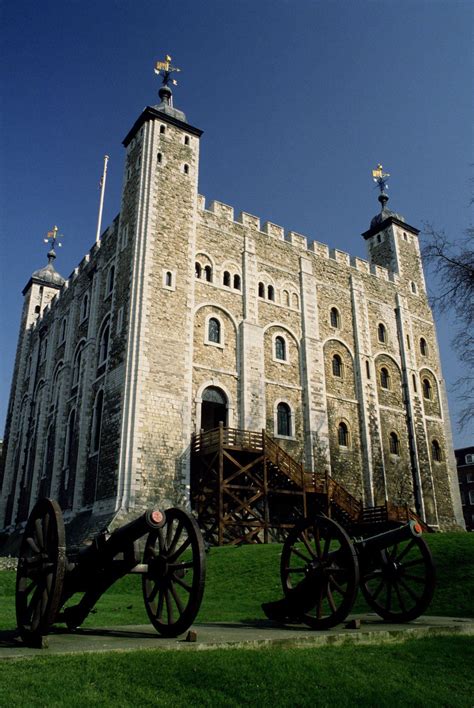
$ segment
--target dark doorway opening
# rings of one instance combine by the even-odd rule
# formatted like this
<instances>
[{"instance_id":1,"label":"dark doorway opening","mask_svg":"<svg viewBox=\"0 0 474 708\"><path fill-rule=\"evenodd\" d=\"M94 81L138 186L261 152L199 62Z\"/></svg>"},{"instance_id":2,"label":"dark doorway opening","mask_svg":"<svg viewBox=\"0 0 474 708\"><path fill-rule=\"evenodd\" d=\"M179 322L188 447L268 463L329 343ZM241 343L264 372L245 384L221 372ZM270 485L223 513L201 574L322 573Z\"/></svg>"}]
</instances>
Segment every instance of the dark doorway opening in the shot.
<instances>
[{"instance_id":1,"label":"dark doorway opening","mask_svg":"<svg viewBox=\"0 0 474 708\"><path fill-rule=\"evenodd\" d=\"M216 387L209 387L204 390L202 397L201 420L201 429L205 431L218 427L221 421L225 427L227 424L227 398L223 391Z\"/></svg>"}]
</instances>

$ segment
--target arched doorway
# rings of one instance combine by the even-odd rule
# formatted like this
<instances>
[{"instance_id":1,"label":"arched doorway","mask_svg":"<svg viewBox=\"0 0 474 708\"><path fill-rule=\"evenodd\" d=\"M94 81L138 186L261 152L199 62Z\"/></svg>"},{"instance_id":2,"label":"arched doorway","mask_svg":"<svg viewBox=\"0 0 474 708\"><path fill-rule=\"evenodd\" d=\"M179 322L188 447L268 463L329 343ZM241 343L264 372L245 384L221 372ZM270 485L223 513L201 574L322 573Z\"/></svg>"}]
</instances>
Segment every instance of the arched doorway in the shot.
<instances>
[{"instance_id":1,"label":"arched doorway","mask_svg":"<svg viewBox=\"0 0 474 708\"><path fill-rule=\"evenodd\" d=\"M203 391L202 396L201 419L201 430L209 430L218 427L221 421L225 427L227 424L227 398L224 392L220 389L211 385Z\"/></svg>"}]
</instances>

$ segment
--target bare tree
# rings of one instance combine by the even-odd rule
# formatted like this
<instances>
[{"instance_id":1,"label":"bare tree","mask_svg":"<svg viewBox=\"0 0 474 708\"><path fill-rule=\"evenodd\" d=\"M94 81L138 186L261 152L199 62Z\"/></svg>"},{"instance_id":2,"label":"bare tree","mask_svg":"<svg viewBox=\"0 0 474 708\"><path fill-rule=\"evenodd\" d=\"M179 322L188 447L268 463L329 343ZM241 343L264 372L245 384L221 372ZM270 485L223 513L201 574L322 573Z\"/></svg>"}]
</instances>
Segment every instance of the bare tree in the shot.
<instances>
[{"instance_id":1,"label":"bare tree","mask_svg":"<svg viewBox=\"0 0 474 708\"><path fill-rule=\"evenodd\" d=\"M423 258L431 265L437 281L437 288L435 292L430 293L430 300L435 311L454 314L455 320L455 331L453 339L453 345L464 368L463 375L455 382L454 388L463 404L457 421L461 430L474 419L474 227L467 229L464 237L455 242L449 239L443 231L438 231L431 225L425 225L424 236Z\"/></svg>"}]
</instances>

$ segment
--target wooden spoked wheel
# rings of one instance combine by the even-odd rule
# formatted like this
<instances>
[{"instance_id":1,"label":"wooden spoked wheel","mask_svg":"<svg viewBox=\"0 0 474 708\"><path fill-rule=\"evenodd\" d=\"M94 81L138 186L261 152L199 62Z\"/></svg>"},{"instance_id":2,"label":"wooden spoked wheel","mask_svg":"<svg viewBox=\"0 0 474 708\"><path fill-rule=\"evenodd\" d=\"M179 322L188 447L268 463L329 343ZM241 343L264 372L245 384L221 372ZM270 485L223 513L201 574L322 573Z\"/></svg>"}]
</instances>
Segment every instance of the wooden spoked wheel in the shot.
<instances>
[{"instance_id":1,"label":"wooden spoked wheel","mask_svg":"<svg viewBox=\"0 0 474 708\"><path fill-rule=\"evenodd\" d=\"M16 610L17 622L21 637L28 644L35 646L41 644L41 638L48 633L50 625L54 622L60 606L66 562L64 525L60 507L55 501L45 498L37 502L30 515L26 525L20 549L16 581Z\"/></svg>"},{"instance_id":2,"label":"wooden spoked wheel","mask_svg":"<svg viewBox=\"0 0 474 708\"><path fill-rule=\"evenodd\" d=\"M314 629L327 629L343 621L349 613L354 603L358 588L359 576L357 556L349 537L340 525L328 518L319 516L311 520L306 519L299 523L290 533L284 545L281 560L281 578L283 589L286 595L302 581L309 579L314 590L314 607L308 612L304 612L300 619Z\"/></svg>"},{"instance_id":3,"label":"wooden spoked wheel","mask_svg":"<svg viewBox=\"0 0 474 708\"><path fill-rule=\"evenodd\" d=\"M200 608L204 589L206 560L203 539L196 520L185 510L178 508L171 508L166 511L166 523L164 527L150 533L147 538L143 562L148 565L148 572L142 577L144 602L150 621L159 633L165 636L176 636L186 631L193 622Z\"/></svg>"},{"instance_id":4,"label":"wooden spoked wheel","mask_svg":"<svg viewBox=\"0 0 474 708\"><path fill-rule=\"evenodd\" d=\"M391 545L385 549L369 555L361 563L361 590L369 606L386 621L395 622L406 622L415 619L425 611L432 600L435 584L435 570L430 550L422 538L416 537Z\"/></svg>"}]
</instances>

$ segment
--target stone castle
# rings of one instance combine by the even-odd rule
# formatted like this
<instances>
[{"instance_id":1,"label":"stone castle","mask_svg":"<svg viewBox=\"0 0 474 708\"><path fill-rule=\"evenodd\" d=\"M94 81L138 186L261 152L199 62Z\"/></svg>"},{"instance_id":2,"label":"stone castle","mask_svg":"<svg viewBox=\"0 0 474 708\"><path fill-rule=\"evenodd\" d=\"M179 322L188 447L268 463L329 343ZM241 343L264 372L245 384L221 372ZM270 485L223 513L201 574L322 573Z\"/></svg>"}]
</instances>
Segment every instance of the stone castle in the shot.
<instances>
[{"instance_id":1,"label":"stone castle","mask_svg":"<svg viewBox=\"0 0 474 708\"><path fill-rule=\"evenodd\" d=\"M388 208L385 192L379 196L381 209L363 235L368 247L368 262L333 249L244 212L236 216L231 206L214 201L207 205L198 192L200 130L189 124L183 112L173 107L171 92L166 84L160 89L160 104L144 110L124 140L126 155L120 212L66 281L55 271L53 249L45 267L34 272L26 286L7 422L1 475L0 526L7 533L22 526L38 496L56 497L70 520L86 513L95 518L122 516L155 503L188 503L193 474L190 451L191 434L219 426L248 431L264 431L307 470L329 474L369 507L389 500L412 507L430 526L443 529L463 525L447 405L434 324L427 298L416 228Z\"/></svg>"}]
</instances>

